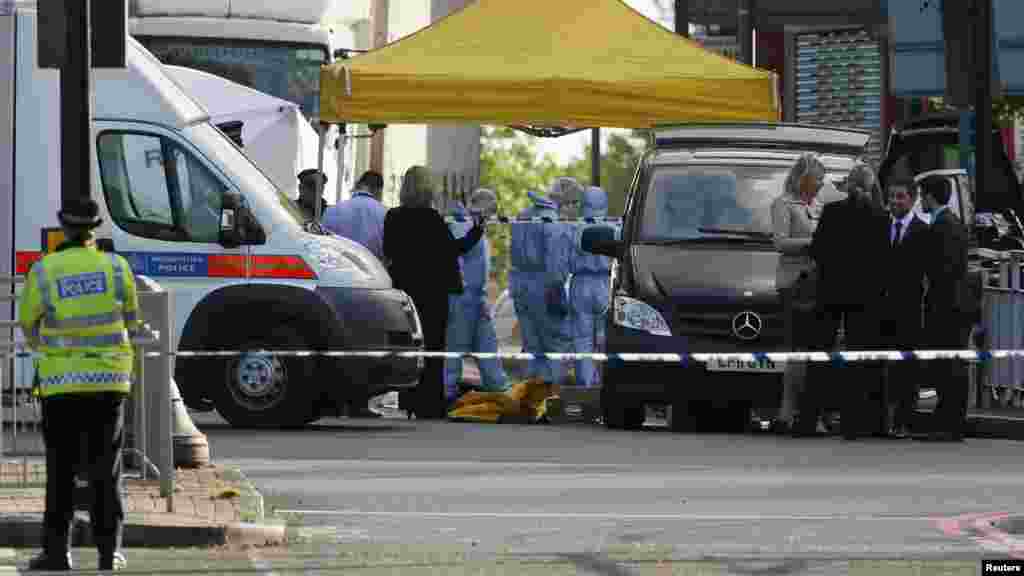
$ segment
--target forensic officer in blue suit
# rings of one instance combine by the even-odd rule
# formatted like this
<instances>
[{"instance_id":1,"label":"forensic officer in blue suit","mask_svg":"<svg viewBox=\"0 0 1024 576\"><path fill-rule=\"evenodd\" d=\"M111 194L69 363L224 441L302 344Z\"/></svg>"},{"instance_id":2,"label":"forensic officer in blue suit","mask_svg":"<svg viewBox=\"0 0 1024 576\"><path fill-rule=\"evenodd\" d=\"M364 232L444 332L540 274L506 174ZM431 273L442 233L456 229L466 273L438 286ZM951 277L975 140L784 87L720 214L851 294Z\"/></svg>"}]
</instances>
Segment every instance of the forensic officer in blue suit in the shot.
<instances>
[{"instance_id":1,"label":"forensic officer in blue suit","mask_svg":"<svg viewBox=\"0 0 1024 576\"><path fill-rule=\"evenodd\" d=\"M487 290L490 273L490 256L488 240L485 236L479 243L460 259L460 266L463 276L464 290L462 294L450 296L448 335L448 350L454 352L497 352L498 344ZM463 237L473 225L470 215L479 218L494 216L497 211L497 198L492 190L480 188L470 196L468 214L461 202L454 201L452 215L457 217L457 221L450 224L454 237ZM476 359L481 374L481 388L486 391L504 391L507 387L507 378L498 358ZM445 379L446 392L450 401L458 396L458 384L461 379L463 366L461 357L447 360Z\"/></svg>"},{"instance_id":2,"label":"forensic officer in blue suit","mask_svg":"<svg viewBox=\"0 0 1024 576\"><path fill-rule=\"evenodd\" d=\"M604 326L602 319L607 310L609 300L610 258L583 251L581 245L582 232L590 225L581 222L576 228L575 243L571 261L571 285L570 295L573 348L576 353L593 353L603 340ZM583 192L580 207L579 218L602 218L607 216L608 204L607 194L602 188L590 186ZM575 360L575 376L577 385L588 388L598 385L598 374L593 360Z\"/></svg>"},{"instance_id":3,"label":"forensic officer in blue suit","mask_svg":"<svg viewBox=\"0 0 1024 576\"><path fill-rule=\"evenodd\" d=\"M552 295L558 297L558 291L566 282L568 271L568 251L560 244L562 223L513 223L510 254L511 268L509 286L519 324L524 352L533 353L567 351L569 346L568 315L559 316L550 312ZM528 195L533 204L518 214L520 218L550 218L554 220L559 217L559 204L553 199L531 191ZM528 364L525 377L540 377L549 384L560 383L565 375L560 363L547 360L532 359Z\"/></svg>"}]
</instances>

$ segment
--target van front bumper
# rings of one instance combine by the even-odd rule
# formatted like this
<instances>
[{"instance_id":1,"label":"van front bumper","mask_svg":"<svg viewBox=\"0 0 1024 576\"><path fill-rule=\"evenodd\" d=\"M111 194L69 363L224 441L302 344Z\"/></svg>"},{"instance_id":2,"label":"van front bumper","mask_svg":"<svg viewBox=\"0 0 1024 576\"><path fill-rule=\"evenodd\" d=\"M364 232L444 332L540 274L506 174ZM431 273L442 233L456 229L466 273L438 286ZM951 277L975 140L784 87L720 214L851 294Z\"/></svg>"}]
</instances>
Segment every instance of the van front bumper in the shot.
<instances>
[{"instance_id":1,"label":"van front bumper","mask_svg":"<svg viewBox=\"0 0 1024 576\"><path fill-rule=\"evenodd\" d=\"M410 297L402 291L394 289L363 289L328 287L318 287L317 291L333 309L342 327L340 341L331 349L344 351L401 352L415 352L424 350L422 331L417 313ZM349 396L372 396L389 392L415 388L424 368L424 357L402 358L393 356L367 357L325 357L320 365L322 376L335 378L346 387L355 386Z\"/></svg>"},{"instance_id":2,"label":"van front bumper","mask_svg":"<svg viewBox=\"0 0 1024 576\"><path fill-rule=\"evenodd\" d=\"M601 384L617 397L640 403L663 404L689 399L728 402L739 401L750 402L756 407L776 407L781 403L782 387L782 366L770 364L755 366L740 366L737 362L714 371L703 363L692 360L677 362L654 362L610 359L604 364ZM606 332L606 350L610 353L648 353L685 354L717 352L724 353L766 351L764 344L747 344L722 338L675 336L659 336L619 326L609 321ZM782 349L776 345L767 349Z\"/></svg>"}]
</instances>

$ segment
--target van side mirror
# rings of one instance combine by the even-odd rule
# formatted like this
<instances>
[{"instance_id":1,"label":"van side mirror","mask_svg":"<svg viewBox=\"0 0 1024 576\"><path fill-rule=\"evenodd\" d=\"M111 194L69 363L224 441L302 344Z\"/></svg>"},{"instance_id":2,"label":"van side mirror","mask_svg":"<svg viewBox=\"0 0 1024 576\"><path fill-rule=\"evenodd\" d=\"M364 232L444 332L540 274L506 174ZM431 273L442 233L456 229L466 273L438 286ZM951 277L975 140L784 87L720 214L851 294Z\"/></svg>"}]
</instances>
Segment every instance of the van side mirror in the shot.
<instances>
[{"instance_id":1,"label":"van side mirror","mask_svg":"<svg viewBox=\"0 0 1024 576\"><path fill-rule=\"evenodd\" d=\"M608 226L590 226L584 229L581 238L581 247L584 251L617 259L621 259L624 251L624 244L617 237L615 228Z\"/></svg>"},{"instance_id":2,"label":"van side mirror","mask_svg":"<svg viewBox=\"0 0 1024 576\"><path fill-rule=\"evenodd\" d=\"M222 206L220 220L219 243L226 248L236 248L246 243L247 229L247 223L251 220L247 217L247 209L241 196L233 192L225 192L222 199Z\"/></svg>"}]
</instances>

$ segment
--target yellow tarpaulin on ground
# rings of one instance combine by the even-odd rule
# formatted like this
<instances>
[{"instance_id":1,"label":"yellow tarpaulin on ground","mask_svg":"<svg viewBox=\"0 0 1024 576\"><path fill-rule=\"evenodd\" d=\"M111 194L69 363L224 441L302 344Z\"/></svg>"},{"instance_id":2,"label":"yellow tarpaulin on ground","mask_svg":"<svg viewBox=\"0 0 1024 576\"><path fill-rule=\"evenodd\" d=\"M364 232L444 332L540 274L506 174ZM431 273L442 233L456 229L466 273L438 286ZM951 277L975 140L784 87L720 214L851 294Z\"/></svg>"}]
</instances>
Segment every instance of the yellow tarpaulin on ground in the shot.
<instances>
[{"instance_id":1,"label":"yellow tarpaulin on ground","mask_svg":"<svg viewBox=\"0 0 1024 576\"><path fill-rule=\"evenodd\" d=\"M321 72L321 118L327 122L414 124L437 123L643 128L660 124L696 121L779 121L776 75L719 56L649 20L619 0L480 0L417 32L374 51L323 68Z\"/></svg>"},{"instance_id":2,"label":"yellow tarpaulin on ground","mask_svg":"<svg viewBox=\"0 0 1024 576\"><path fill-rule=\"evenodd\" d=\"M548 385L538 378L515 383L507 392L467 392L457 400L448 415L452 419L494 423L502 421L533 422L541 419L545 416L546 406L545 400L559 393L559 387Z\"/></svg>"}]
</instances>

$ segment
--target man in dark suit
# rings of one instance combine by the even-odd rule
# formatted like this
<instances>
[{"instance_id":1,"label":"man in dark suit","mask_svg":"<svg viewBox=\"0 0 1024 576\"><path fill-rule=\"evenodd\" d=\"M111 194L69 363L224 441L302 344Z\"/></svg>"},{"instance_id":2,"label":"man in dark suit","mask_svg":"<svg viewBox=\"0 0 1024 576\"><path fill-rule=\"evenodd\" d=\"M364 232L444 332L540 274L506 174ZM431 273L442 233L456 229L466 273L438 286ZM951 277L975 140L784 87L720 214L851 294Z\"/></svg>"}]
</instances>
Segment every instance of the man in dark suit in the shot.
<instances>
[{"instance_id":1,"label":"man in dark suit","mask_svg":"<svg viewBox=\"0 0 1024 576\"><path fill-rule=\"evenodd\" d=\"M874 172L867 165L857 165L851 172L848 181L846 198L825 206L810 246L810 253L816 262L819 277L818 294L824 337L831 338L842 321L845 331L846 347L851 350L880 349L880 310L884 288L884 276L879 273L879 263L884 262L888 254L888 216L872 201L871 194L875 180ZM878 362L856 362L837 368L836 377L828 380L842 387L841 425L843 437L847 440L880 432L882 401L882 371ZM815 386L824 386L825 382L817 382Z\"/></svg>"},{"instance_id":2,"label":"man in dark suit","mask_svg":"<svg viewBox=\"0 0 1024 576\"><path fill-rule=\"evenodd\" d=\"M928 252L925 270L927 285L925 320L925 330L932 348L942 350L960 350L967 347L970 329L967 284L968 234L957 215L947 208L952 193L950 183L942 177L929 177L920 182L922 205L931 215ZM936 386L939 401L931 420L930 432L925 438L930 440L959 442L963 440L963 429L966 417L968 378L966 364L962 359L929 361L929 373Z\"/></svg>"},{"instance_id":3,"label":"man in dark suit","mask_svg":"<svg viewBox=\"0 0 1024 576\"><path fill-rule=\"evenodd\" d=\"M894 178L887 184L890 207L890 247L886 277L886 301L883 328L890 349L905 351L919 349L922 344L922 309L924 290L924 262L929 254L927 239L929 232L928 224L915 215L912 209L917 199L917 186L908 178ZM894 408L890 435L903 438L908 437L910 424L918 402L920 372L916 359L892 362L888 367L886 396Z\"/></svg>"}]
</instances>

